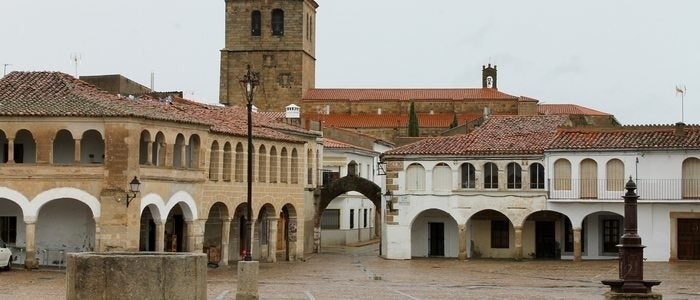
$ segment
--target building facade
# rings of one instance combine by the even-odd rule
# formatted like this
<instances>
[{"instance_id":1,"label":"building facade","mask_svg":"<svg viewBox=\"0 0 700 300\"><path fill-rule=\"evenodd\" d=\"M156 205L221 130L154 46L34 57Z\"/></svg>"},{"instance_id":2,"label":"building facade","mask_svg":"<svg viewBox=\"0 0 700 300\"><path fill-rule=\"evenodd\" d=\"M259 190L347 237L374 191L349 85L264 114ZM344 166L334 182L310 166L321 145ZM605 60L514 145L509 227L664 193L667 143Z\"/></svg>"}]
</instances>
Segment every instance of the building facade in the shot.
<instances>
[{"instance_id":1,"label":"building facade","mask_svg":"<svg viewBox=\"0 0 700 300\"><path fill-rule=\"evenodd\" d=\"M384 249L387 258L406 259L413 257L502 258L537 258L596 259L617 257L617 245L623 232L623 188L630 175L637 183L640 197L639 214L639 233L646 242L645 257L650 260L698 259L696 252L700 243L697 212L700 206L697 196L700 185L698 152L700 144L698 127L671 128L661 126L641 128L587 129L570 128L571 120L561 116L495 116L472 134L452 137L432 138L389 151L382 157L388 164L387 188L392 191L391 210L387 213Z\"/></svg>"},{"instance_id":2,"label":"building facade","mask_svg":"<svg viewBox=\"0 0 700 300\"><path fill-rule=\"evenodd\" d=\"M253 128L254 149L247 149L245 110L204 105L177 98L126 98L104 92L66 74L51 72L12 72L0 80L0 140L3 144L0 168L0 232L20 258L14 263L33 268L39 265L62 265L65 253L88 251L176 251L207 252L211 262L224 264L240 259L243 251L250 251L244 242L247 237L253 238L252 256L262 261L293 260L303 257L306 190L313 190L317 183L321 151L320 134L277 122L255 113ZM246 229L246 151L253 151L253 225ZM140 181L140 190L135 196L129 192L129 182L136 178Z\"/></svg>"}]
</instances>

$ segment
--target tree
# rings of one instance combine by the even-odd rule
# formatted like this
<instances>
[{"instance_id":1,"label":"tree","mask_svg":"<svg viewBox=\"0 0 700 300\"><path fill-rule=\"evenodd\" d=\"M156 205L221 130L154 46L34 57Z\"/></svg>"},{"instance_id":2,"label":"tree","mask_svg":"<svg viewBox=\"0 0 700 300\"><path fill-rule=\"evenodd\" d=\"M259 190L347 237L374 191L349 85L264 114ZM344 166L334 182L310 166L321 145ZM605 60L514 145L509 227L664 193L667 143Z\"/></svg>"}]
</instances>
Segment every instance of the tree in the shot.
<instances>
[{"instance_id":1,"label":"tree","mask_svg":"<svg viewBox=\"0 0 700 300\"><path fill-rule=\"evenodd\" d=\"M419 135L419 124L416 112L415 111L414 102L411 102L410 105L409 113L408 132L408 136L411 137L418 137Z\"/></svg>"},{"instance_id":2,"label":"tree","mask_svg":"<svg viewBox=\"0 0 700 300\"><path fill-rule=\"evenodd\" d=\"M458 125L458 120L456 114L453 114L453 119L452 123L451 123L449 128L451 129L457 127Z\"/></svg>"}]
</instances>

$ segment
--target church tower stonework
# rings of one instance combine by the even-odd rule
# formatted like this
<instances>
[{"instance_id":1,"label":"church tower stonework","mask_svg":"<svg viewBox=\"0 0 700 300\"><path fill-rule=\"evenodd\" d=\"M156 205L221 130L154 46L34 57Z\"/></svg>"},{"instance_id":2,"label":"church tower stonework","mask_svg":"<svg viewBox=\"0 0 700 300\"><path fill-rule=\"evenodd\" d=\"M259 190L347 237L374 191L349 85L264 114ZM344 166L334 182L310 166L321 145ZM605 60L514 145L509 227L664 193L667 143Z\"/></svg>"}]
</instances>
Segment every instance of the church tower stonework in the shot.
<instances>
[{"instance_id":1,"label":"church tower stonework","mask_svg":"<svg viewBox=\"0 0 700 300\"><path fill-rule=\"evenodd\" d=\"M259 110L283 112L286 106L293 104L299 105L305 92L315 87L315 28L317 3L313 0L225 0L225 48L221 50L220 75L220 103L229 106L245 106L245 97L239 82L249 64L254 71L259 73L261 82L256 92L254 104Z\"/></svg>"},{"instance_id":2,"label":"church tower stonework","mask_svg":"<svg viewBox=\"0 0 700 300\"><path fill-rule=\"evenodd\" d=\"M497 90L497 66L493 64L493 68L489 62L488 66L482 66L482 87L485 88L492 88L496 90Z\"/></svg>"}]
</instances>

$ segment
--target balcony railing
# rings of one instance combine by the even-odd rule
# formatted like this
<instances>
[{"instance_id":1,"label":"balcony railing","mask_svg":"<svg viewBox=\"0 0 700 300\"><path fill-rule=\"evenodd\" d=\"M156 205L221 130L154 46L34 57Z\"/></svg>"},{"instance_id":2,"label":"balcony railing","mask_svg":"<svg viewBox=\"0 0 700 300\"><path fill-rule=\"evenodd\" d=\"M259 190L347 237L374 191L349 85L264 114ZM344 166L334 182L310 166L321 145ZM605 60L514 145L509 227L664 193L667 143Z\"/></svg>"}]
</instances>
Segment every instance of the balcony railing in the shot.
<instances>
[{"instance_id":1,"label":"balcony railing","mask_svg":"<svg viewBox=\"0 0 700 300\"><path fill-rule=\"evenodd\" d=\"M625 193L624 186L627 180L621 179L548 179L548 199L588 199L611 200L620 200ZM640 196L639 200L700 200L700 179L639 179L635 181L637 186L637 194Z\"/></svg>"}]
</instances>

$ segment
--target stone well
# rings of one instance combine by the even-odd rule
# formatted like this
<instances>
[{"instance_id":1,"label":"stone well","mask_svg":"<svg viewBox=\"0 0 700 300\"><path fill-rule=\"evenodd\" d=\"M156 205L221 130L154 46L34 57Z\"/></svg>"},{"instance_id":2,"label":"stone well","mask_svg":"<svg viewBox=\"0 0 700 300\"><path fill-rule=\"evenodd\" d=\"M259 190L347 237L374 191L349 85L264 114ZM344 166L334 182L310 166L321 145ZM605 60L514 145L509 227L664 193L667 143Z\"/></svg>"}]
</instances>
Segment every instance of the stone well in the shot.
<instances>
[{"instance_id":1,"label":"stone well","mask_svg":"<svg viewBox=\"0 0 700 300\"><path fill-rule=\"evenodd\" d=\"M206 299L206 271L207 258L204 253L127 252L118 252L98 253L91 252L87 253L73 253L67 254L66 291L66 299Z\"/></svg>"}]
</instances>

